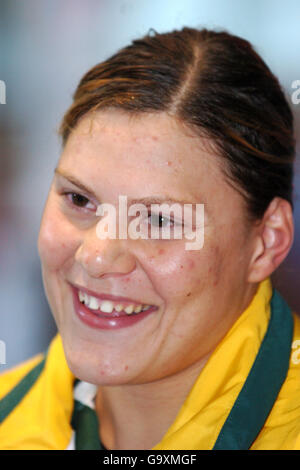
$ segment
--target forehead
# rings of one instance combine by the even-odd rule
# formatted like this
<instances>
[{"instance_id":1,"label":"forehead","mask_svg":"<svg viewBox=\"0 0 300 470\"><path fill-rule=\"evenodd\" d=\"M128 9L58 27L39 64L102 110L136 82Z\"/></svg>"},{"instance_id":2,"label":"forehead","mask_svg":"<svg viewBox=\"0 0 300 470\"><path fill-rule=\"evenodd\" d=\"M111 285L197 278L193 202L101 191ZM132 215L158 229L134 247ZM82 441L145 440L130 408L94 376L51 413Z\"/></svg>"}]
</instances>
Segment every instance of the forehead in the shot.
<instances>
[{"instance_id":1,"label":"forehead","mask_svg":"<svg viewBox=\"0 0 300 470\"><path fill-rule=\"evenodd\" d=\"M107 110L83 117L69 138L63 153L63 159L76 161L84 155L89 162L101 163L113 167L117 171L115 164L117 159L118 164L132 170L138 171L140 167L145 167L182 175L191 179L196 170L210 172L218 173L217 163L212 154L208 154L209 142L194 135L176 120L164 113L131 115L117 110Z\"/></svg>"},{"instance_id":2,"label":"forehead","mask_svg":"<svg viewBox=\"0 0 300 470\"><path fill-rule=\"evenodd\" d=\"M68 172L75 172L84 179L90 181L95 187L100 180L103 191L107 190L111 192L115 189L121 194L128 194L134 197L145 197L166 194L175 200L213 205L223 205L225 200L229 205L241 203L241 197L226 181L221 168L221 160L210 141L195 135L177 120L164 113L131 115L117 110L105 110L83 117L70 135L62 154L59 166Z\"/></svg>"}]
</instances>

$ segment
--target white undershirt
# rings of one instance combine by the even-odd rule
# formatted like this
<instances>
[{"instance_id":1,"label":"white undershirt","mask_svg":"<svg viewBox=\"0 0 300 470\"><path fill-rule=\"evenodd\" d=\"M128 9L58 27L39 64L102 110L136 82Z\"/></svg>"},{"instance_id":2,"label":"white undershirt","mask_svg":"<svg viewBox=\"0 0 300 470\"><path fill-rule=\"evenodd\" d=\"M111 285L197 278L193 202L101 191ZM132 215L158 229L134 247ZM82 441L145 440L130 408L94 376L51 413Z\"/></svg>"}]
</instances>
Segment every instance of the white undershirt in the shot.
<instances>
[{"instance_id":1,"label":"white undershirt","mask_svg":"<svg viewBox=\"0 0 300 470\"><path fill-rule=\"evenodd\" d=\"M88 383L89 382L79 381L74 388L73 397L78 401L85 405L94 410L95 408L95 399L98 387L96 385ZM75 450L75 431L72 431L71 438L67 447L65 450Z\"/></svg>"}]
</instances>

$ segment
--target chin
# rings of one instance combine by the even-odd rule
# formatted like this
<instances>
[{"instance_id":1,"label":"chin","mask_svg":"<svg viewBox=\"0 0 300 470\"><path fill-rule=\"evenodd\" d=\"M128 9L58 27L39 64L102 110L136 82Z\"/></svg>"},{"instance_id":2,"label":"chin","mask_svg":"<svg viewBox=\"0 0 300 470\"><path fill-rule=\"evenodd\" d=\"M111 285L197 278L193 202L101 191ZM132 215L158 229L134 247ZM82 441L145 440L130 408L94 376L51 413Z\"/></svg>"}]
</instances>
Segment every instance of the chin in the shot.
<instances>
[{"instance_id":1,"label":"chin","mask_svg":"<svg viewBox=\"0 0 300 470\"><path fill-rule=\"evenodd\" d=\"M79 347L75 349L64 345L65 355L68 366L75 377L83 381L102 386L122 385L130 383L133 379L132 374L129 373L129 368L125 363L115 365L110 362L93 358L91 354L83 354Z\"/></svg>"}]
</instances>

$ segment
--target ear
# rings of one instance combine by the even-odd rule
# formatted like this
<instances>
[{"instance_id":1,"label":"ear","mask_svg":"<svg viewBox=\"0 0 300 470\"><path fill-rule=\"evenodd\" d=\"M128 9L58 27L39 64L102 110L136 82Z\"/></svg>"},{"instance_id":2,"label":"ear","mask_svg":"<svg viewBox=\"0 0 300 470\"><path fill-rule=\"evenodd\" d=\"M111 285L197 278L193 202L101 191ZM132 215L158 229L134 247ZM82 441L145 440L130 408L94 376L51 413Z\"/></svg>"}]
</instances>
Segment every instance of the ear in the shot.
<instances>
[{"instance_id":1,"label":"ear","mask_svg":"<svg viewBox=\"0 0 300 470\"><path fill-rule=\"evenodd\" d=\"M259 282L271 275L287 256L293 243L294 233L294 227L292 209L290 203L286 200L276 197L271 202L264 215L262 220L256 228L253 243L253 254L249 265L248 278L248 282Z\"/></svg>"}]
</instances>

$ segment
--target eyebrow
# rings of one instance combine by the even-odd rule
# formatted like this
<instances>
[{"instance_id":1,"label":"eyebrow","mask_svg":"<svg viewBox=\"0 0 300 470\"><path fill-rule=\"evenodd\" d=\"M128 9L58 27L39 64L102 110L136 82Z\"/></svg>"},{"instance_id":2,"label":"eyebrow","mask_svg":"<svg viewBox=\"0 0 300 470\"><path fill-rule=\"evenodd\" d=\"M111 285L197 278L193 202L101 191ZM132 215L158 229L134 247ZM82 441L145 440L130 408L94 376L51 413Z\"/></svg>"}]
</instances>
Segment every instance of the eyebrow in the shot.
<instances>
[{"instance_id":1,"label":"eyebrow","mask_svg":"<svg viewBox=\"0 0 300 470\"><path fill-rule=\"evenodd\" d=\"M56 176L57 175L60 176L68 180L69 182L83 190L84 192L88 193L97 199L97 198L94 192L89 188L79 181L77 178L58 168L55 168L54 172Z\"/></svg>"},{"instance_id":2,"label":"eyebrow","mask_svg":"<svg viewBox=\"0 0 300 470\"><path fill-rule=\"evenodd\" d=\"M132 199L128 198L128 202L131 204L139 204L137 203L143 204L146 206L153 204L164 204L162 203L171 204L193 204L191 205L197 204L193 201L173 199L167 196L158 197L154 196L149 197L136 198ZM74 176L58 168L55 168L54 173L68 180L69 182L78 187L95 198L95 199L99 199L98 198L93 191L82 183ZM205 201L201 203L203 203L206 205Z\"/></svg>"}]
</instances>

